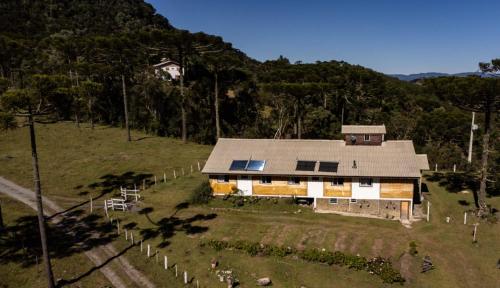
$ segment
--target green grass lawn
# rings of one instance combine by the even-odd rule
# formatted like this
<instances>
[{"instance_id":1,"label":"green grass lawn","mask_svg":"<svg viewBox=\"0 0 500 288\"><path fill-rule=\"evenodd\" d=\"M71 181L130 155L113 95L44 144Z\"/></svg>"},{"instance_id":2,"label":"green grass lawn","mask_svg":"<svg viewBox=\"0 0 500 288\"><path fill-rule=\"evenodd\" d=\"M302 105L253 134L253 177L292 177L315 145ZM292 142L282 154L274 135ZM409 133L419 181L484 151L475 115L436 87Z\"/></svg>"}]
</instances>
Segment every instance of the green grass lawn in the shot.
<instances>
[{"instance_id":1,"label":"green grass lawn","mask_svg":"<svg viewBox=\"0 0 500 288\"><path fill-rule=\"evenodd\" d=\"M253 257L234 251L216 251L198 244L205 239L258 241L262 243L300 248L322 248L370 257L375 256L389 257L407 280L406 287L499 287L500 273L495 267L500 251L500 226L481 222L478 228L478 243L472 243L472 225L463 225L463 212L474 205L464 206L459 203L474 203L472 194L450 193L437 183L426 181L430 191L428 198L431 202L431 222L416 222L411 229L404 228L399 222L314 213L308 208L288 204L286 200L275 201L263 199L256 204L233 207L232 202L216 199L206 205L197 206L181 204L188 201L192 190L205 181L206 177L197 172L197 162L206 160L212 147L193 144L183 144L175 139L152 137L136 132L132 135L137 141L125 143L125 130L98 126L94 131L87 128L76 129L71 123L60 123L47 126L37 126L43 193L66 208L86 209L89 196L95 197L97 203L117 192L119 185L142 184L143 179L147 179L149 188L142 192L143 199L136 208L136 212L112 212L110 216L120 220L122 227L126 226L138 238L142 238L163 256L168 254L170 265L177 264L180 273L185 270L205 287L224 287L210 268L210 260L217 257L221 269L230 269L237 275L242 287L252 286L257 278L268 276L272 278L275 287L384 287L394 286L385 284L377 277L364 272L350 270L346 268L308 263L294 258ZM32 187L29 142L25 128L0 135L0 175L26 186ZM155 263L155 258L148 259L135 246L124 254L159 285L166 282L181 285L181 279L175 279L172 270L164 271L161 263ZM424 255L430 255L437 268L425 274L420 274L420 266ZM406 253L411 241L417 242L419 255L413 257ZM123 237L114 241L117 248L125 248L128 244ZM500 197L487 199L495 207L500 208ZM173 179L171 170L176 169L179 176L182 167L186 175ZM167 183L161 183L163 172L167 173ZM157 175L158 185L153 185L153 175ZM447 216L451 217L451 223L444 222ZM196 172L189 173L191 164ZM476 220L470 217L469 224Z\"/></svg>"}]
</instances>

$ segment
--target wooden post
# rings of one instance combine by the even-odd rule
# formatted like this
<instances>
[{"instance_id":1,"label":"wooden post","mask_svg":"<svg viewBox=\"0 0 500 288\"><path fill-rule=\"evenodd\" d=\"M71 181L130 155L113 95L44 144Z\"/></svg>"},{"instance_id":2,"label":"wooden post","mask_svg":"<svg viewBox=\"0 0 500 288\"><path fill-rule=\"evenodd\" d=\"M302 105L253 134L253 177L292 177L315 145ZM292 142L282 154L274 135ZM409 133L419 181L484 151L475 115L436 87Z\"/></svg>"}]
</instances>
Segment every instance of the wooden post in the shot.
<instances>
[{"instance_id":1,"label":"wooden post","mask_svg":"<svg viewBox=\"0 0 500 288\"><path fill-rule=\"evenodd\" d=\"M127 229L124 229L125 235L125 240L128 241L128 233Z\"/></svg>"},{"instance_id":2,"label":"wooden post","mask_svg":"<svg viewBox=\"0 0 500 288\"><path fill-rule=\"evenodd\" d=\"M197 161L197 162L198 171L202 170L200 168L200 163L201 162Z\"/></svg>"},{"instance_id":3,"label":"wooden post","mask_svg":"<svg viewBox=\"0 0 500 288\"><path fill-rule=\"evenodd\" d=\"M165 184L167 182L166 175L165 171L163 174L164 182Z\"/></svg>"},{"instance_id":4,"label":"wooden post","mask_svg":"<svg viewBox=\"0 0 500 288\"><path fill-rule=\"evenodd\" d=\"M91 196L90 199L90 213L93 213L93 200Z\"/></svg>"},{"instance_id":5,"label":"wooden post","mask_svg":"<svg viewBox=\"0 0 500 288\"><path fill-rule=\"evenodd\" d=\"M429 222L430 216L430 201L427 201L427 216L426 214L427 220L426 218L427 222Z\"/></svg>"},{"instance_id":6,"label":"wooden post","mask_svg":"<svg viewBox=\"0 0 500 288\"><path fill-rule=\"evenodd\" d=\"M193 171L193 167L194 166L190 165L190 172L192 175Z\"/></svg>"},{"instance_id":7,"label":"wooden post","mask_svg":"<svg viewBox=\"0 0 500 288\"><path fill-rule=\"evenodd\" d=\"M187 271L184 271L184 284L188 284L188 278Z\"/></svg>"},{"instance_id":8,"label":"wooden post","mask_svg":"<svg viewBox=\"0 0 500 288\"><path fill-rule=\"evenodd\" d=\"M133 245L135 244L132 230L130 234L131 242Z\"/></svg>"},{"instance_id":9,"label":"wooden post","mask_svg":"<svg viewBox=\"0 0 500 288\"><path fill-rule=\"evenodd\" d=\"M453 171L455 174L456 170L456 164L454 164L453 167Z\"/></svg>"},{"instance_id":10,"label":"wooden post","mask_svg":"<svg viewBox=\"0 0 500 288\"><path fill-rule=\"evenodd\" d=\"M117 222L117 233L120 234L120 225L118 219Z\"/></svg>"},{"instance_id":11,"label":"wooden post","mask_svg":"<svg viewBox=\"0 0 500 288\"><path fill-rule=\"evenodd\" d=\"M474 225L473 240L474 244L476 242L477 228L477 227L479 224L480 223L475 223Z\"/></svg>"},{"instance_id":12,"label":"wooden post","mask_svg":"<svg viewBox=\"0 0 500 288\"><path fill-rule=\"evenodd\" d=\"M167 270L168 270L168 260L167 256L164 256L164 269Z\"/></svg>"},{"instance_id":13,"label":"wooden post","mask_svg":"<svg viewBox=\"0 0 500 288\"><path fill-rule=\"evenodd\" d=\"M182 168L182 176L184 176L185 175L184 168Z\"/></svg>"},{"instance_id":14,"label":"wooden post","mask_svg":"<svg viewBox=\"0 0 500 288\"><path fill-rule=\"evenodd\" d=\"M143 242L141 238L140 243L140 251L142 255L143 249Z\"/></svg>"},{"instance_id":15,"label":"wooden post","mask_svg":"<svg viewBox=\"0 0 500 288\"><path fill-rule=\"evenodd\" d=\"M464 212L464 225L468 224L467 223L467 212Z\"/></svg>"},{"instance_id":16,"label":"wooden post","mask_svg":"<svg viewBox=\"0 0 500 288\"><path fill-rule=\"evenodd\" d=\"M159 257L158 250L156 250L155 253L156 263L160 262L159 261Z\"/></svg>"},{"instance_id":17,"label":"wooden post","mask_svg":"<svg viewBox=\"0 0 500 288\"><path fill-rule=\"evenodd\" d=\"M436 162L435 167L435 172L439 171L438 170L438 165Z\"/></svg>"},{"instance_id":18,"label":"wooden post","mask_svg":"<svg viewBox=\"0 0 500 288\"><path fill-rule=\"evenodd\" d=\"M104 206L106 217L109 217L108 213L108 209L107 204L105 199L104 201Z\"/></svg>"},{"instance_id":19,"label":"wooden post","mask_svg":"<svg viewBox=\"0 0 500 288\"><path fill-rule=\"evenodd\" d=\"M157 185L157 178L155 174L154 178L155 186Z\"/></svg>"},{"instance_id":20,"label":"wooden post","mask_svg":"<svg viewBox=\"0 0 500 288\"><path fill-rule=\"evenodd\" d=\"M147 256L149 259L150 255L150 244L148 244L147 247Z\"/></svg>"},{"instance_id":21,"label":"wooden post","mask_svg":"<svg viewBox=\"0 0 500 288\"><path fill-rule=\"evenodd\" d=\"M199 288L199 280L196 280L196 287Z\"/></svg>"},{"instance_id":22,"label":"wooden post","mask_svg":"<svg viewBox=\"0 0 500 288\"><path fill-rule=\"evenodd\" d=\"M143 179L143 190L147 189L146 188L146 179Z\"/></svg>"},{"instance_id":23,"label":"wooden post","mask_svg":"<svg viewBox=\"0 0 500 288\"><path fill-rule=\"evenodd\" d=\"M176 179L177 178L175 169L174 168L173 173L174 179Z\"/></svg>"},{"instance_id":24,"label":"wooden post","mask_svg":"<svg viewBox=\"0 0 500 288\"><path fill-rule=\"evenodd\" d=\"M178 271L177 264L175 264L175 275L176 279L178 276Z\"/></svg>"}]
</instances>

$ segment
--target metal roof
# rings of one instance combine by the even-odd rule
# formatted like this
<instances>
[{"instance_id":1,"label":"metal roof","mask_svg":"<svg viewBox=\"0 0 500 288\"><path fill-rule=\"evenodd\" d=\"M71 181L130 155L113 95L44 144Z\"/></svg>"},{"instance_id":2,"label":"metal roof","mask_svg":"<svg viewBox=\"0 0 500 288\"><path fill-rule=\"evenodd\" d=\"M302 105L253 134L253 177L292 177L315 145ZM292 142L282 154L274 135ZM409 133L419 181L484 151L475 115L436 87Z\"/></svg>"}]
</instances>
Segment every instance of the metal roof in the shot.
<instances>
[{"instance_id":1,"label":"metal roof","mask_svg":"<svg viewBox=\"0 0 500 288\"><path fill-rule=\"evenodd\" d=\"M386 134L386 129L385 125L342 125L341 132L343 134Z\"/></svg>"},{"instance_id":2,"label":"metal roof","mask_svg":"<svg viewBox=\"0 0 500 288\"><path fill-rule=\"evenodd\" d=\"M309 175L328 176L395 177L420 177L421 161L417 159L412 141L403 140L399 141L387 141L378 146L347 145L341 140L294 140L272 139L240 139L220 138L208 159L202 172L206 174L246 174L269 175L298 175L305 176ZM296 171L298 160L324 161L339 162L337 172L318 171L318 164L314 171ZM243 159L254 159L265 160L265 166L263 171L230 171L229 168L233 160L240 160ZM353 168L354 161L356 161L356 168Z\"/></svg>"},{"instance_id":3,"label":"metal roof","mask_svg":"<svg viewBox=\"0 0 500 288\"><path fill-rule=\"evenodd\" d=\"M417 154L417 162L421 170L430 170L430 169L428 161L427 154Z\"/></svg>"}]
</instances>

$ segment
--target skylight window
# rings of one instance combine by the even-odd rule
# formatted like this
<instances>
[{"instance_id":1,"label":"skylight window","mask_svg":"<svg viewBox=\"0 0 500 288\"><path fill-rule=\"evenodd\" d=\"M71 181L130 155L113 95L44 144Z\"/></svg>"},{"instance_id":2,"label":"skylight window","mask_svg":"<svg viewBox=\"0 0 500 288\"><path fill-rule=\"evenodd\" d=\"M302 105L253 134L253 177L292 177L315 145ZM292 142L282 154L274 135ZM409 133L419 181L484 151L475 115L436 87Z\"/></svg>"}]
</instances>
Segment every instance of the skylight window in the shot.
<instances>
[{"instance_id":1,"label":"skylight window","mask_svg":"<svg viewBox=\"0 0 500 288\"><path fill-rule=\"evenodd\" d=\"M304 161L298 160L297 162L296 171L315 171L316 161Z\"/></svg>"},{"instance_id":2,"label":"skylight window","mask_svg":"<svg viewBox=\"0 0 500 288\"><path fill-rule=\"evenodd\" d=\"M244 171L246 168L248 161L249 160L233 160L229 169L229 170L234 171Z\"/></svg>"},{"instance_id":3,"label":"skylight window","mask_svg":"<svg viewBox=\"0 0 500 288\"><path fill-rule=\"evenodd\" d=\"M247 171L263 171L265 165L265 161L263 160L250 160L246 168Z\"/></svg>"},{"instance_id":4,"label":"skylight window","mask_svg":"<svg viewBox=\"0 0 500 288\"><path fill-rule=\"evenodd\" d=\"M320 161L319 167L318 171L323 172L337 172L339 162L334 162Z\"/></svg>"}]
</instances>

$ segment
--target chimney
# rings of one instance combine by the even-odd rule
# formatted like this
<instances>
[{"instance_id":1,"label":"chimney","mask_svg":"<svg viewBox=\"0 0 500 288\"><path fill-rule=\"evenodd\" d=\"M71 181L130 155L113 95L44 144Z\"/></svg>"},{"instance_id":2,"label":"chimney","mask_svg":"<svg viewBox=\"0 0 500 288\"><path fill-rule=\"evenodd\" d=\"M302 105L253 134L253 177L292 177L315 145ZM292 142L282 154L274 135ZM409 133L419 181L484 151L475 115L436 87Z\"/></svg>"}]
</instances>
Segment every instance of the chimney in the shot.
<instances>
[{"instance_id":1,"label":"chimney","mask_svg":"<svg viewBox=\"0 0 500 288\"><path fill-rule=\"evenodd\" d=\"M355 169L357 169L357 165L356 160L353 160L353 164L352 168Z\"/></svg>"}]
</instances>

